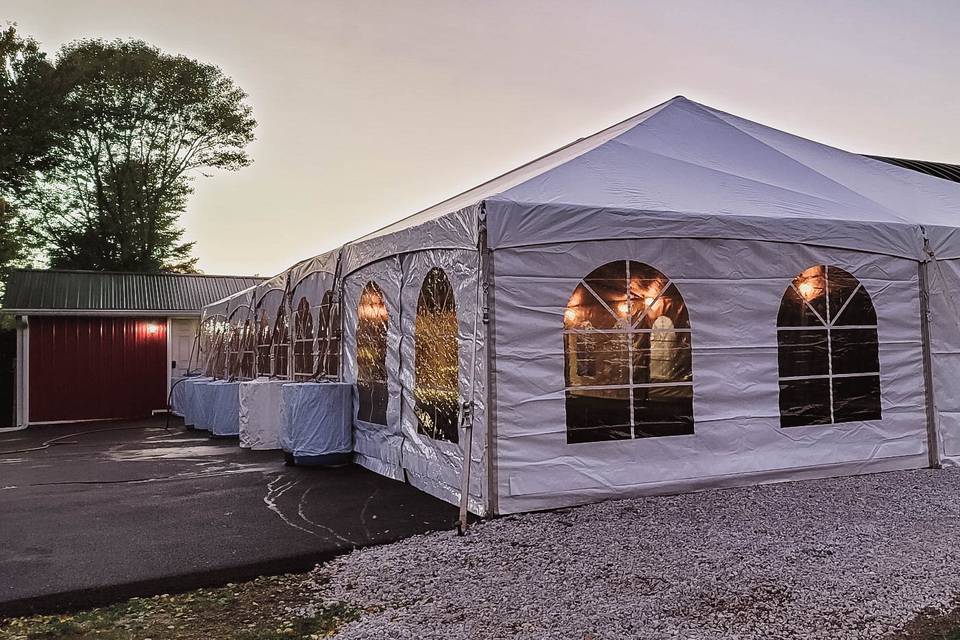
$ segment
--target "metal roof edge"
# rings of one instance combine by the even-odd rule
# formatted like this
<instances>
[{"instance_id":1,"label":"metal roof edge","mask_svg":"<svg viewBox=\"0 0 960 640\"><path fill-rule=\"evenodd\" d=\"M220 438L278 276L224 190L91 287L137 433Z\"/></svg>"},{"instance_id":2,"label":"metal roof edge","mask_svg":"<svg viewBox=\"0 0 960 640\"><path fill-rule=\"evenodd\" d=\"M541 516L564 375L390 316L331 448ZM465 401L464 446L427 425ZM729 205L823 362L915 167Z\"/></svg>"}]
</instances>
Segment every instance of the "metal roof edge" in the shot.
<instances>
[{"instance_id":1,"label":"metal roof edge","mask_svg":"<svg viewBox=\"0 0 960 640\"><path fill-rule=\"evenodd\" d=\"M98 316L125 317L156 317L175 318L179 317L188 318L200 318L203 310L122 310L112 309L108 310L90 309L15 309L0 307L0 315L41 316L81 316L85 317Z\"/></svg>"}]
</instances>

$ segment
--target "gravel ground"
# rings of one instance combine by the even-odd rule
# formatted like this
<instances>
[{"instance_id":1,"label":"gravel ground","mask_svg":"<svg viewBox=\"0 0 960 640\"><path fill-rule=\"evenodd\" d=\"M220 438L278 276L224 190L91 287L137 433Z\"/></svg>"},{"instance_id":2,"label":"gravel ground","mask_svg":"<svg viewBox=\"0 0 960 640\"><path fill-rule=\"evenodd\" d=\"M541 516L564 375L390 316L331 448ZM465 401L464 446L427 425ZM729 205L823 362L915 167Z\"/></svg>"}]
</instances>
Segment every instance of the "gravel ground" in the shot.
<instances>
[{"instance_id":1,"label":"gravel ground","mask_svg":"<svg viewBox=\"0 0 960 640\"><path fill-rule=\"evenodd\" d=\"M921 610L946 610L960 591L960 472L923 470L715 491L687 495L616 501L553 512L512 516L480 523L461 539L450 533L417 536L395 544L355 552L316 569L312 577L316 605L345 601L368 611L341 631L339 638L557 638L812 639L881 638L898 629Z\"/></svg>"}]
</instances>

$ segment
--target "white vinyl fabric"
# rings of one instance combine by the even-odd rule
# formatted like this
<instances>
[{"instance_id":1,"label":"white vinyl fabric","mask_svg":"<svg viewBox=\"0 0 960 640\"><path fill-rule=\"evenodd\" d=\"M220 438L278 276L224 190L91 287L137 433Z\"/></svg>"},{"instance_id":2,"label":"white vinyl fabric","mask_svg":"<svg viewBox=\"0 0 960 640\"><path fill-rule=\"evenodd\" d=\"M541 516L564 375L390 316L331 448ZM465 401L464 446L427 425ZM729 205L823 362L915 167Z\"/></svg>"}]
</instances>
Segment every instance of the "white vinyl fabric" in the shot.
<instances>
[{"instance_id":1,"label":"white vinyl fabric","mask_svg":"<svg viewBox=\"0 0 960 640\"><path fill-rule=\"evenodd\" d=\"M172 381L170 395L170 412L174 415L180 417L184 417L186 388L184 384L186 378L181 377Z\"/></svg>"},{"instance_id":2,"label":"white vinyl fabric","mask_svg":"<svg viewBox=\"0 0 960 640\"><path fill-rule=\"evenodd\" d=\"M193 385L195 406L196 406L193 425L195 429L211 431L216 409L216 388L214 385L219 381L212 379L197 382Z\"/></svg>"},{"instance_id":3,"label":"white vinyl fabric","mask_svg":"<svg viewBox=\"0 0 960 640\"><path fill-rule=\"evenodd\" d=\"M219 380L210 383L214 405L210 422L210 431L212 435L219 437L230 437L239 435L239 390L240 382Z\"/></svg>"},{"instance_id":4,"label":"white vinyl fabric","mask_svg":"<svg viewBox=\"0 0 960 640\"><path fill-rule=\"evenodd\" d=\"M197 384L205 382L209 382L213 378L205 377L192 377L185 379L181 385L184 389L183 394L183 415L185 426L195 426L201 410L197 394Z\"/></svg>"},{"instance_id":5,"label":"white vinyl fabric","mask_svg":"<svg viewBox=\"0 0 960 640\"><path fill-rule=\"evenodd\" d=\"M934 380L933 398L940 456L942 464L950 466L960 466L960 394L957 382L960 378L960 260L939 260L928 263L927 268L930 297L930 334L933 382Z\"/></svg>"},{"instance_id":6,"label":"white vinyl fabric","mask_svg":"<svg viewBox=\"0 0 960 640\"><path fill-rule=\"evenodd\" d=\"M667 492L750 482L925 466L926 436L917 263L894 257L788 244L736 240L664 239L574 243L496 251L496 371L497 505L502 514L587 502L611 496ZM689 311L692 347L694 434L689 435L568 444L564 391L564 309L579 280L602 264L617 260L636 260L661 270L677 287ZM835 265L853 274L868 291L877 310L882 410L882 420L792 427L780 427L777 320L782 296L798 273L819 264Z\"/></svg>"},{"instance_id":7,"label":"white vinyl fabric","mask_svg":"<svg viewBox=\"0 0 960 640\"><path fill-rule=\"evenodd\" d=\"M296 457L327 456L333 454L348 454L353 451L352 426L354 416L353 385L337 383L289 383L282 386L282 421L280 427L280 448Z\"/></svg>"},{"instance_id":8,"label":"white vinyl fabric","mask_svg":"<svg viewBox=\"0 0 960 640\"><path fill-rule=\"evenodd\" d=\"M386 425L374 424L358 418L355 422L354 442L355 462L376 472L398 480L404 479L401 457L403 438L400 416L401 406L401 384L399 376L400 360L400 292L402 276L400 260L394 256L369 265L347 276L342 283L343 351L342 380L353 385L357 382L357 339L358 307L362 291L367 284L373 282L383 292L387 315L387 332L385 362L387 374L387 390Z\"/></svg>"},{"instance_id":9,"label":"white vinyl fabric","mask_svg":"<svg viewBox=\"0 0 960 640\"><path fill-rule=\"evenodd\" d=\"M280 448L279 438L280 424L280 408L284 381L265 378L258 378L254 380L242 382L239 389L238 399L239 405L239 435L241 447L257 450L274 450Z\"/></svg>"},{"instance_id":10,"label":"white vinyl fabric","mask_svg":"<svg viewBox=\"0 0 960 640\"><path fill-rule=\"evenodd\" d=\"M416 351L418 304L425 276L433 269L441 269L452 285L456 308L458 331L458 387L460 404L472 397L476 403L473 418L472 468L469 507L474 513L485 514L484 500L486 477L485 351L482 325L474 322L477 316L478 256L476 249L426 251L410 253L403 257L401 366L400 377L403 409L401 413L402 443L402 465L411 484L442 499L455 503L459 502L461 491L460 480L463 467L465 430L459 429L459 443L432 438L419 432L416 411L417 380L416 375ZM476 363L472 372L471 362Z\"/></svg>"}]
</instances>

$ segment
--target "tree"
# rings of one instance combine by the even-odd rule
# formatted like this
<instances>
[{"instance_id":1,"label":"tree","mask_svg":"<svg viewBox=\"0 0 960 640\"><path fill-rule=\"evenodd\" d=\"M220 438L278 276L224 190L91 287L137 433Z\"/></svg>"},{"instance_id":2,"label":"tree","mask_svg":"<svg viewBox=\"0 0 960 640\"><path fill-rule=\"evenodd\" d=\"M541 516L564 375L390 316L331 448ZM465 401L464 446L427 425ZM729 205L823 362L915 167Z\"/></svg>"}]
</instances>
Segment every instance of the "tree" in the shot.
<instances>
[{"instance_id":1,"label":"tree","mask_svg":"<svg viewBox=\"0 0 960 640\"><path fill-rule=\"evenodd\" d=\"M255 121L243 91L216 67L181 56L168 55L141 41L82 40L66 46L59 53L56 67L57 83L69 87L63 97L61 118L70 125L58 146L59 162L45 173L42 183L24 199L36 222L33 229L47 249L49 262L52 267L133 271L192 271L197 259L189 257L194 243L183 242L178 220L193 189L192 182L196 174L207 175L210 169L237 170L251 163L244 149L254 138Z\"/></svg>"},{"instance_id":2,"label":"tree","mask_svg":"<svg viewBox=\"0 0 960 640\"><path fill-rule=\"evenodd\" d=\"M11 205L0 196L0 294L2 294L4 284L10 269L23 265L27 255L26 231L22 222Z\"/></svg>"},{"instance_id":3,"label":"tree","mask_svg":"<svg viewBox=\"0 0 960 640\"><path fill-rule=\"evenodd\" d=\"M59 109L63 96L63 87L57 79L55 68L48 60L35 41L18 35L15 25L9 25L0 32L0 294L9 271L13 268L27 266L31 252L26 224L12 203L17 197L27 192L35 185L40 172L49 170L56 166L58 158L56 147L65 128Z\"/></svg>"},{"instance_id":4,"label":"tree","mask_svg":"<svg viewBox=\"0 0 960 640\"><path fill-rule=\"evenodd\" d=\"M67 125L60 113L65 87L58 78L54 65L50 63L35 41L18 35L15 25L10 25L0 32L0 195L9 198L20 194L34 184L39 172L47 171L56 166L58 158L56 147Z\"/></svg>"}]
</instances>

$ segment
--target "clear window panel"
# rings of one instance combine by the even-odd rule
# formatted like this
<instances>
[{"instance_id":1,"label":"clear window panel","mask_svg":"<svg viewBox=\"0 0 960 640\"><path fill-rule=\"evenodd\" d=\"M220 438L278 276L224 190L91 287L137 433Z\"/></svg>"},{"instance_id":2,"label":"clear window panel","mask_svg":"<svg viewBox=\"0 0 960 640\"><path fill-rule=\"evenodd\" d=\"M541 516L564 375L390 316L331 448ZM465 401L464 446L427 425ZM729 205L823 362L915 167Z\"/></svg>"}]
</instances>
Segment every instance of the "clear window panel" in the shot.
<instances>
[{"instance_id":1,"label":"clear window panel","mask_svg":"<svg viewBox=\"0 0 960 640\"><path fill-rule=\"evenodd\" d=\"M612 298L606 307L597 297L581 284L575 290L568 303L564 313L564 322L565 328L570 330L613 329L619 327L618 318L610 312L619 304L623 304L623 298L619 302Z\"/></svg>"},{"instance_id":2,"label":"clear window panel","mask_svg":"<svg viewBox=\"0 0 960 640\"><path fill-rule=\"evenodd\" d=\"M661 382L686 382L692 380L691 344L689 332L667 331L657 331L647 334L636 334L632 335L633 345L633 384L647 384Z\"/></svg>"},{"instance_id":3,"label":"clear window panel","mask_svg":"<svg viewBox=\"0 0 960 640\"><path fill-rule=\"evenodd\" d=\"M791 285L786 291L782 299L776 326L783 327L811 327L824 326L825 318L821 320L796 289Z\"/></svg>"},{"instance_id":4,"label":"clear window panel","mask_svg":"<svg viewBox=\"0 0 960 640\"><path fill-rule=\"evenodd\" d=\"M793 287L800 295L800 299L813 308L824 322L828 322L827 303L827 271L825 266L819 265L807 269L794 279L792 283Z\"/></svg>"},{"instance_id":5,"label":"clear window panel","mask_svg":"<svg viewBox=\"0 0 960 640\"><path fill-rule=\"evenodd\" d=\"M387 425L386 414L388 398L386 360L387 346L388 312L382 291L376 283L370 281L362 291L358 307L357 342L357 383L359 394L359 404L358 415L359 419L370 423Z\"/></svg>"},{"instance_id":6,"label":"clear window panel","mask_svg":"<svg viewBox=\"0 0 960 640\"><path fill-rule=\"evenodd\" d=\"M866 373L879 371L878 340L876 329L844 329L834 328L831 332L832 366L832 374Z\"/></svg>"},{"instance_id":7,"label":"clear window panel","mask_svg":"<svg viewBox=\"0 0 960 640\"><path fill-rule=\"evenodd\" d=\"M566 391L567 437L568 444L614 440L631 439L630 389L611 389L587 390L571 389Z\"/></svg>"},{"instance_id":8,"label":"clear window panel","mask_svg":"<svg viewBox=\"0 0 960 640\"><path fill-rule=\"evenodd\" d=\"M829 374L829 358L828 333L826 329L812 329L808 330L784 330L778 331L778 350L779 372L780 377L787 377L825 375Z\"/></svg>"},{"instance_id":9,"label":"clear window panel","mask_svg":"<svg viewBox=\"0 0 960 640\"><path fill-rule=\"evenodd\" d=\"M859 281L849 273L843 270L833 266L827 266L828 280L828 294L830 310L830 322L834 324L841 310L846 302L857 289L859 285Z\"/></svg>"},{"instance_id":10,"label":"clear window panel","mask_svg":"<svg viewBox=\"0 0 960 640\"><path fill-rule=\"evenodd\" d=\"M838 315L834 320L834 325L843 326L859 325L864 326L875 326L877 322L876 312L868 293L862 286L844 303L846 306L837 308Z\"/></svg>"},{"instance_id":11,"label":"clear window panel","mask_svg":"<svg viewBox=\"0 0 960 640\"><path fill-rule=\"evenodd\" d=\"M459 442L459 389L458 380L459 358L458 324L453 289L445 273L440 268L433 268L426 276L420 292L415 323L415 413L418 419L418 433L434 439Z\"/></svg>"},{"instance_id":12,"label":"clear window panel","mask_svg":"<svg viewBox=\"0 0 960 640\"><path fill-rule=\"evenodd\" d=\"M830 389L830 379L825 377L817 379L781 381L779 385L780 389L780 410L782 427L831 424Z\"/></svg>"},{"instance_id":13,"label":"clear window panel","mask_svg":"<svg viewBox=\"0 0 960 640\"><path fill-rule=\"evenodd\" d=\"M640 312L634 315L633 321L639 329L653 329L662 328L689 329L690 325L687 309L680 294L675 285L671 284L659 297L644 297L643 305ZM669 322L669 326L665 327L664 322Z\"/></svg>"},{"instance_id":14,"label":"clear window panel","mask_svg":"<svg viewBox=\"0 0 960 640\"><path fill-rule=\"evenodd\" d=\"M642 387L633 389L634 413L634 432L636 438L689 435L694 433L692 384L672 386Z\"/></svg>"},{"instance_id":15,"label":"clear window panel","mask_svg":"<svg viewBox=\"0 0 960 640\"><path fill-rule=\"evenodd\" d=\"M881 419L880 390L880 383L879 376L868 376L833 378L834 422L848 422Z\"/></svg>"},{"instance_id":16,"label":"clear window panel","mask_svg":"<svg viewBox=\"0 0 960 640\"><path fill-rule=\"evenodd\" d=\"M566 335L566 386L589 386L628 385L630 380L628 343L629 335L625 333L578 333Z\"/></svg>"}]
</instances>

